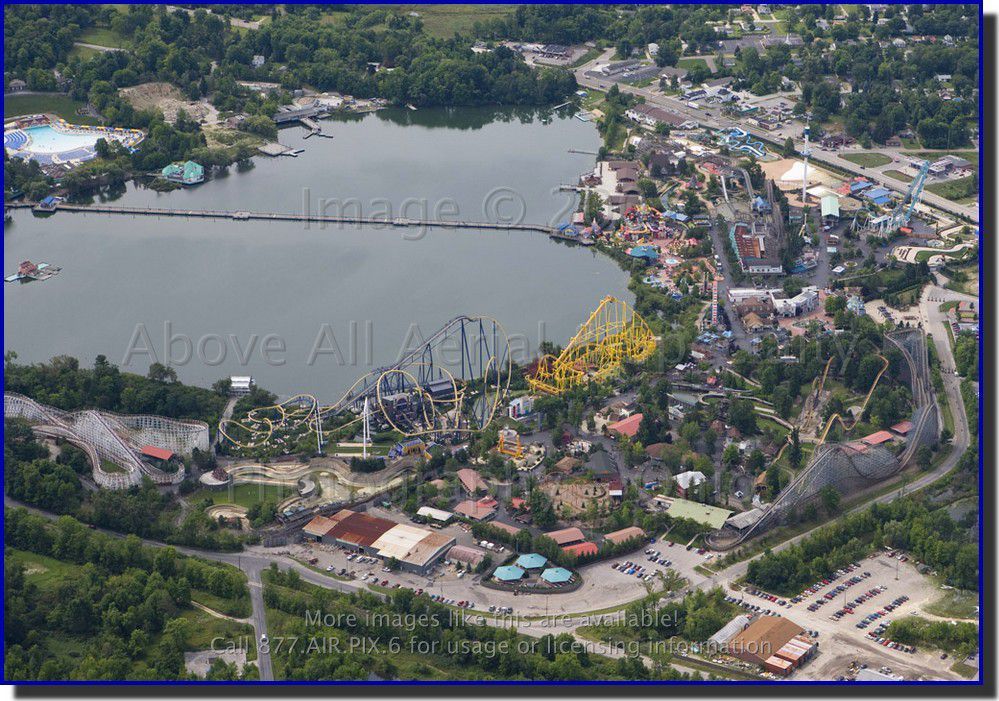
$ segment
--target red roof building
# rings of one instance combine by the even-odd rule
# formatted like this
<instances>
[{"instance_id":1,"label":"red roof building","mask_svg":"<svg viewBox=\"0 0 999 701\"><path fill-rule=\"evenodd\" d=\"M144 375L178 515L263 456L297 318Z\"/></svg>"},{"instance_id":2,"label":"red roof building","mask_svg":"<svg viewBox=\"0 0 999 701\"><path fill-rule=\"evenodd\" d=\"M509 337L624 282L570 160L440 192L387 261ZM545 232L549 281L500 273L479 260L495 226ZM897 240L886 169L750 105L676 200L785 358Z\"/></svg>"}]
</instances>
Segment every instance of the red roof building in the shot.
<instances>
[{"instance_id":1,"label":"red roof building","mask_svg":"<svg viewBox=\"0 0 999 701\"><path fill-rule=\"evenodd\" d=\"M174 457L174 452L169 450L148 445L142 447L141 451L142 455L163 461L168 461Z\"/></svg>"},{"instance_id":2,"label":"red roof building","mask_svg":"<svg viewBox=\"0 0 999 701\"><path fill-rule=\"evenodd\" d=\"M907 435L911 430L913 426L911 421L906 420L891 426L890 430L900 435Z\"/></svg>"},{"instance_id":3,"label":"red roof building","mask_svg":"<svg viewBox=\"0 0 999 701\"><path fill-rule=\"evenodd\" d=\"M583 542L586 539L583 533L578 527L572 527L546 533L545 535L553 540L560 546L565 546Z\"/></svg>"},{"instance_id":4,"label":"red roof building","mask_svg":"<svg viewBox=\"0 0 999 701\"><path fill-rule=\"evenodd\" d=\"M562 549L565 553L578 556L592 556L597 554L599 549L595 543L587 541L563 547Z\"/></svg>"},{"instance_id":5,"label":"red roof building","mask_svg":"<svg viewBox=\"0 0 999 701\"><path fill-rule=\"evenodd\" d=\"M637 433L643 417L643 413L636 413L624 419L608 426L608 430L613 433L630 437L634 437Z\"/></svg>"},{"instance_id":6,"label":"red roof building","mask_svg":"<svg viewBox=\"0 0 999 701\"><path fill-rule=\"evenodd\" d=\"M862 438L862 442L868 445L873 446L882 444L892 440L895 438L889 431L881 430Z\"/></svg>"}]
</instances>

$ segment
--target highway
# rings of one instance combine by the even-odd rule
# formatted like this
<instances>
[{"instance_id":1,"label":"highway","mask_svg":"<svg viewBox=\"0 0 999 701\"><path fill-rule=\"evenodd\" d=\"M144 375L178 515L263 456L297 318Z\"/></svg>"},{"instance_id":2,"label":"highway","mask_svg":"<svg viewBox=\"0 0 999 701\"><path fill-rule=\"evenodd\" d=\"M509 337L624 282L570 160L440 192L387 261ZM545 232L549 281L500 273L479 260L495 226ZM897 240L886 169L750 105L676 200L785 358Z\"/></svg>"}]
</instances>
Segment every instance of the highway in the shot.
<instances>
[{"instance_id":1,"label":"highway","mask_svg":"<svg viewBox=\"0 0 999 701\"><path fill-rule=\"evenodd\" d=\"M724 117L713 108L709 117L703 109L692 108L685 102L678 98L665 95L653 86L642 88L614 81L611 77L596 78L586 74L597 65L611 60L616 50L609 49L597 58L575 69L574 74L578 84L589 89L605 90L613 83L618 85L621 92L645 98L645 103L678 113L711 129L740 128L757 137L770 142L781 140L781 134L760 129L749 124ZM908 192L908 184L882 174L874 169L866 169L843 158L843 153L829 152L817 148L812 150L811 161L825 164L872 181L894 191L904 194ZM951 215L968 218L977 225L979 217L977 204L962 205L924 190L921 201ZM899 153L889 150L880 150L895 157Z\"/></svg>"}]
</instances>

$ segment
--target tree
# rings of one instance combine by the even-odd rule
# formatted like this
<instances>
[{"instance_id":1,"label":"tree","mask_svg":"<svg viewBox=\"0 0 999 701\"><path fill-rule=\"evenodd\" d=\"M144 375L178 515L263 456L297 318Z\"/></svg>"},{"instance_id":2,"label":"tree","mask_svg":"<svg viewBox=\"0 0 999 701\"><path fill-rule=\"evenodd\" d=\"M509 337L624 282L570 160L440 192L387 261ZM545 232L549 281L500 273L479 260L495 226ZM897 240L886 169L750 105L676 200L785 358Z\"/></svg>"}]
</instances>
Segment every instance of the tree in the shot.
<instances>
[{"instance_id":1,"label":"tree","mask_svg":"<svg viewBox=\"0 0 999 701\"><path fill-rule=\"evenodd\" d=\"M796 469L800 466L803 456L797 427L792 429L790 437L790 444L787 449L788 453L788 461L790 465Z\"/></svg>"},{"instance_id":2,"label":"tree","mask_svg":"<svg viewBox=\"0 0 999 701\"><path fill-rule=\"evenodd\" d=\"M838 510L840 503L840 493L831 485L826 485L820 489L819 496L827 515L831 516L835 515Z\"/></svg>"}]
</instances>

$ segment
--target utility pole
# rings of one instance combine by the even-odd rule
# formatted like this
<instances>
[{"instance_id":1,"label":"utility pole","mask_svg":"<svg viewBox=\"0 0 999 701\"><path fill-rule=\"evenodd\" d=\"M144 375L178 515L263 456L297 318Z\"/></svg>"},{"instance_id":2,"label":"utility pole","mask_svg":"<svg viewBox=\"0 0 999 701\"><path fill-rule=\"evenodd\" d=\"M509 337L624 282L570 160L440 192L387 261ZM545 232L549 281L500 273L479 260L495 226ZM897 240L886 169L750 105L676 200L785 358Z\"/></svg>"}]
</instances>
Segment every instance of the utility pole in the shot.
<instances>
[{"instance_id":1,"label":"utility pole","mask_svg":"<svg viewBox=\"0 0 999 701\"><path fill-rule=\"evenodd\" d=\"M367 397L365 397L362 413L362 421L363 425L362 432L362 459L366 460L368 456L367 452L367 448L370 437L370 416L369 401Z\"/></svg>"}]
</instances>

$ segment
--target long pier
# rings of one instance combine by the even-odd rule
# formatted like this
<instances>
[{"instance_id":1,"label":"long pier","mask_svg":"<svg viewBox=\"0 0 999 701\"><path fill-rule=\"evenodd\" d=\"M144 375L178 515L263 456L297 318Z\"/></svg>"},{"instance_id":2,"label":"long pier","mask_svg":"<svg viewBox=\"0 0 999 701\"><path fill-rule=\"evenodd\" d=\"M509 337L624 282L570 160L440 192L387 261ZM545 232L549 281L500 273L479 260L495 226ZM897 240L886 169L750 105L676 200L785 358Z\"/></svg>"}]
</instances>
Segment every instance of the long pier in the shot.
<instances>
[{"instance_id":1,"label":"long pier","mask_svg":"<svg viewBox=\"0 0 999 701\"><path fill-rule=\"evenodd\" d=\"M64 211L68 212L119 215L213 219L223 219L237 221L282 221L309 224L332 224L389 227L407 227L461 229L481 229L507 231L528 231L541 233L552 238L580 242L578 238L562 234L555 227L539 224L437 220L402 218L349 217L308 213L304 214L251 211L213 210L199 210L139 207L102 204L81 205L59 202L53 209L38 210L47 212ZM23 208L34 207L35 203L6 203L6 208Z\"/></svg>"}]
</instances>

